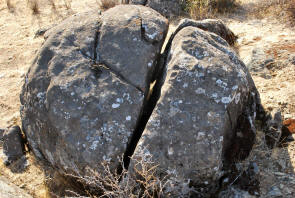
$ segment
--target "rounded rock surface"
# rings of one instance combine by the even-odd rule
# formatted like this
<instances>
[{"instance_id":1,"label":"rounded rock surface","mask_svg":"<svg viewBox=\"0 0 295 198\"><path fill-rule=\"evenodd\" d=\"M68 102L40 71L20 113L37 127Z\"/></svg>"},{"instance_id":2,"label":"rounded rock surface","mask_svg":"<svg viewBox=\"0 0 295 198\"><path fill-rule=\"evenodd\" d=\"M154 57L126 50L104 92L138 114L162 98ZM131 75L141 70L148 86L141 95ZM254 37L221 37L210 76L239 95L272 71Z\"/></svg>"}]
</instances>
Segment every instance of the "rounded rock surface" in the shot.
<instances>
[{"instance_id":1,"label":"rounded rock surface","mask_svg":"<svg viewBox=\"0 0 295 198\"><path fill-rule=\"evenodd\" d=\"M160 98L149 120L133 156L135 160L146 155L152 156L152 160L159 165L159 175L172 173L182 180L187 180L204 186L204 182L214 185L215 181L221 176L224 165L245 158L249 153L253 145L256 131L254 125L256 106L259 102L259 95L252 79L246 67L224 39L213 33L204 31L189 25L179 30L171 39L167 46L166 75L163 84ZM130 164L134 166L134 161Z\"/></svg>"},{"instance_id":2,"label":"rounded rock surface","mask_svg":"<svg viewBox=\"0 0 295 198\"><path fill-rule=\"evenodd\" d=\"M166 19L151 9L143 6L127 5L121 5L108 10L101 14L97 11L76 14L49 31L45 35L46 40L36 57L26 76L21 95L21 115L23 128L30 146L38 157L48 160L54 166L66 173L83 175L86 167L96 170L103 168L99 165L105 161L109 162L112 170L117 168L136 127L138 120L141 115L146 94L145 90L149 90L149 84L156 69L156 60L169 25ZM146 21L147 32L150 30L154 36L151 42L145 39L142 30L142 24ZM145 15L148 11L149 15Z\"/></svg>"}]
</instances>

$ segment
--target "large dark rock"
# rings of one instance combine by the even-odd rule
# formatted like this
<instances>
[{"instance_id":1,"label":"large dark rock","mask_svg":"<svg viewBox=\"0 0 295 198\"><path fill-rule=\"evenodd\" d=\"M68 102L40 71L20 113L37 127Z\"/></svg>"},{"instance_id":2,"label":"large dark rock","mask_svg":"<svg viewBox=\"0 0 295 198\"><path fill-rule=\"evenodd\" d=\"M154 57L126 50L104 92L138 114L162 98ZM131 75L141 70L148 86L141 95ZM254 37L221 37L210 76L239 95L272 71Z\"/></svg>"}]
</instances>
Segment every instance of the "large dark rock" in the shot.
<instances>
[{"instance_id":1,"label":"large dark rock","mask_svg":"<svg viewBox=\"0 0 295 198\"><path fill-rule=\"evenodd\" d=\"M39 52L26 77L21 96L21 113L23 128L29 143L34 152L38 157L47 159L52 165L67 173L82 174L87 166L95 170L102 168L100 164L105 161L109 162L112 170L118 167L121 158L126 150L127 144L131 139L141 117L147 98L151 83L154 78L154 73L157 69L157 59L168 28L168 23L166 19L152 9L142 6L128 5L121 5L108 10L101 15L94 11L75 15L44 34L47 39Z\"/></svg>"},{"instance_id":2,"label":"large dark rock","mask_svg":"<svg viewBox=\"0 0 295 198\"><path fill-rule=\"evenodd\" d=\"M24 155L25 149L24 143L20 127L18 126L14 126L4 133L3 138L3 152L5 157L4 162L7 166L8 165L22 157Z\"/></svg>"},{"instance_id":3,"label":"large dark rock","mask_svg":"<svg viewBox=\"0 0 295 198\"><path fill-rule=\"evenodd\" d=\"M174 16L178 16L181 14L182 10L182 5L181 0L129 0L130 5L131 4L135 4L144 5L149 7L157 11L163 15L164 16L169 18Z\"/></svg>"},{"instance_id":4,"label":"large dark rock","mask_svg":"<svg viewBox=\"0 0 295 198\"><path fill-rule=\"evenodd\" d=\"M256 130L254 124L256 113L256 105L260 103L259 96L253 81L247 69L226 41L216 34L204 31L194 25L187 24L178 29L175 34L171 37L166 49L167 57L165 67L166 78L163 78L163 84L160 98L149 120L133 156L135 162L142 156L151 155L153 161L159 164L158 169L158 175L174 174L181 181L189 181L193 185L212 191L218 184L218 180L223 174L223 170L232 163L245 159L248 155L254 142ZM132 166L137 163L132 162Z\"/></svg>"},{"instance_id":5,"label":"large dark rock","mask_svg":"<svg viewBox=\"0 0 295 198\"><path fill-rule=\"evenodd\" d=\"M124 156L125 167L129 167L129 158L134 152L131 169L136 166L136 160L142 161L142 157L148 156L153 161L159 164L157 171L158 176L173 175L173 181L195 187L204 194L208 192L215 193L218 186L218 181L227 169L236 162L245 159L248 155L254 143L256 110L259 103L259 95L247 69L230 47L236 40L235 35L219 20L194 21L187 19L183 19L170 38L163 54L160 53L168 28L168 21L154 10L144 6L122 5L110 9L102 14L94 11L75 15L45 33L46 40L27 74L21 95L21 113L23 128L30 146L38 157L44 158L63 172L84 175L84 170L89 167L102 173L104 168L101 163L108 162L112 172L120 167L120 158ZM157 1L144 1L148 6Z\"/></svg>"}]
</instances>

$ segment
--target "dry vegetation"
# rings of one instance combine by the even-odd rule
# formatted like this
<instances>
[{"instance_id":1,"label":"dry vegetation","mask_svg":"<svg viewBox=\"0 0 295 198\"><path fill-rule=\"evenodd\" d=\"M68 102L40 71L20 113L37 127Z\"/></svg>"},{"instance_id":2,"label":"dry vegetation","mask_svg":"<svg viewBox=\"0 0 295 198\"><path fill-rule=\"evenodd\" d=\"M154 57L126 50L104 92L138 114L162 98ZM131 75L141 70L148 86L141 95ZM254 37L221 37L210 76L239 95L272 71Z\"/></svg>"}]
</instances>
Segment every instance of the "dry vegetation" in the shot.
<instances>
[{"instance_id":1,"label":"dry vegetation","mask_svg":"<svg viewBox=\"0 0 295 198\"><path fill-rule=\"evenodd\" d=\"M236 0L186 0L184 3L184 9L192 18L196 19L213 18L219 13L231 12L236 8L237 4L236 5Z\"/></svg>"},{"instance_id":2,"label":"dry vegetation","mask_svg":"<svg viewBox=\"0 0 295 198\"><path fill-rule=\"evenodd\" d=\"M191 17L195 19L214 18L218 17L219 14L224 14L231 13L235 12L238 7L241 7L241 4L247 4L251 8L247 12L247 16L252 16L256 18L261 18L277 16L280 19L290 23L294 26L294 20L290 20L295 18L295 0L235 0L185 0L183 5L184 9Z\"/></svg>"},{"instance_id":3,"label":"dry vegetation","mask_svg":"<svg viewBox=\"0 0 295 198\"><path fill-rule=\"evenodd\" d=\"M168 174L164 177L160 179L156 174L157 170L157 165L151 160L151 156L147 154L141 154L135 157L138 159L133 161L134 165L129 171L123 170L120 174L111 172L107 161L102 164L104 168L104 172L100 173L91 170L87 170L89 176L83 177L70 175L70 177L74 177L78 181L84 186L84 190L79 189L67 190L66 191L67 196L72 197L90 197L113 198L131 198L144 197L142 198L171 197L179 198L190 197L192 194L197 195L202 195L191 187L189 187L189 183L177 180L177 179L173 173Z\"/></svg>"},{"instance_id":4,"label":"dry vegetation","mask_svg":"<svg viewBox=\"0 0 295 198\"><path fill-rule=\"evenodd\" d=\"M115 6L120 3L119 2L118 0L102 0L98 3L99 5L102 10L106 10Z\"/></svg>"},{"instance_id":5,"label":"dry vegetation","mask_svg":"<svg viewBox=\"0 0 295 198\"><path fill-rule=\"evenodd\" d=\"M197 19L210 18L215 17L217 13L222 13L229 12L233 11L236 6L236 0L183 0L183 7L184 11L188 13L192 18ZM127 2L128 1L114 0L96 0L97 4L102 10L106 10L117 5L121 3ZM40 9L41 0L27 0L28 7L32 10L32 15L36 15L40 14L41 8ZM56 13L57 9L57 5L58 1L56 0L48 0L48 2L51 6L53 13ZM63 7L69 10L71 9L71 4L72 0L63 0ZM14 7L10 0L6 0L7 6L9 10L13 11Z\"/></svg>"},{"instance_id":6,"label":"dry vegetation","mask_svg":"<svg viewBox=\"0 0 295 198\"><path fill-rule=\"evenodd\" d=\"M10 12L14 12L14 4L13 6L10 0L6 0L6 4L9 11Z\"/></svg>"},{"instance_id":7,"label":"dry vegetation","mask_svg":"<svg viewBox=\"0 0 295 198\"><path fill-rule=\"evenodd\" d=\"M294 19L295 17L295 0L261 0L259 3L254 5L252 1L248 3L251 8L248 12L249 15L254 17L257 18L274 17L275 15L277 19L287 22L287 23L292 21L289 19ZM241 0L245 3L247 3L247 1L245 0Z\"/></svg>"},{"instance_id":8,"label":"dry vegetation","mask_svg":"<svg viewBox=\"0 0 295 198\"><path fill-rule=\"evenodd\" d=\"M33 16L34 15L36 15L40 14L39 5L38 1L36 0L29 0L27 1L28 5L32 11Z\"/></svg>"},{"instance_id":9,"label":"dry vegetation","mask_svg":"<svg viewBox=\"0 0 295 198\"><path fill-rule=\"evenodd\" d=\"M253 0L189 0L183 0L182 2L183 10L193 18L195 19L214 18L218 17L219 14L231 13L234 12L241 2L245 4L249 4L251 7L250 13L248 14L257 18L263 18L269 16L278 16L283 19L290 18L295 18L295 0L262 0L252 8ZM114 0L96 0L97 4L102 10L106 10L119 4L126 1ZM32 10L32 15L39 15L41 10L40 5L40 0L27 0L28 7ZM56 0L48 0L48 2L51 6L53 13L57 13L57 3L62 4ZM72 0L63 0L62 7L66 8L67 10L71 10L71 6ZM15 6L11 0L6 0L7 7L10 12L14 12ZM289 22L292 23L292 21Z\"/></svg>"}]
</instances>

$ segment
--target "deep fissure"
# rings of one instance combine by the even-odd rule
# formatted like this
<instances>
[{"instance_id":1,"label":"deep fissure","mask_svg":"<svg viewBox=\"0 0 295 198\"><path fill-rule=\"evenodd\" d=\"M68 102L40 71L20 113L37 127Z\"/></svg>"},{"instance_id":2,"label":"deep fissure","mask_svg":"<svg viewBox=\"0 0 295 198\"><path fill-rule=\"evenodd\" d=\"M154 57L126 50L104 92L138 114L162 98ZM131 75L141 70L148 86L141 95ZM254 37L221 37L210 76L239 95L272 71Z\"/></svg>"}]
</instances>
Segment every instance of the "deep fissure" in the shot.
<instances>
[{"instance_id":1,"label":"deep fissure","mask_svg":"<svg viewBox=\"0 0 295 198\"><path fill-rule=\"evenodd\" d=\"M161 94L161 89L166 77L166 66L169 61L169 51L171 47L172 41L179 31L188 26L196 27L190 23L185 25L181 26L168 38L164 38L169 40L168 41L165 47L163 42L161 46L164 50L163 53L159 54L155 62L155 71L152 75L151 80L149 83L148 89L144 91L138 87L134 85L127 79L122 76L119 72L115 71L99 58L98 56L97 48L99 40L99 31L98 29L95 35L94 57L95 58L91 59L93 63L91 68L95 73L99 75L101 69L106 69L113 73L120 79L130 85L134 87L142 93L144 93L144 100L142 108L139 116L137 120L136 126L128 143L125 151L123 157L123 166L119 165L117 169L117 173L121 173L124 169L128 169L132 156L141 137L145 129L151 115L153 111L156 106ZM145 30L141 23L141 34L143 41L149 42L144 38ZM243 124L247 118L241 115L239 118L242 119ZM245 156L235 156L235 158L245 158ZM249 130L249 126L247 126L245 130ZM232 122L231 118L229 116L230 122ZM86 58L90 58L88 55ZM153 84L154 82L154 86L150 86ZM250 125L247 122L246 125ZM245 129L239 128L241 130Z\"/></svg>"},{"instance_id":2,"label":"deep fissure","mask_svg":"<svg viewBox=\"0 0 295 198\"><path fill-rule=\"evenodd\" d=\"M119 166L117 170L119 174L122 172L123 168L128 169L130 162L132 156L140 139L148 121L160 97L162 85L163 85L166 77L166 66L169 60L169 51L171 47L172 42L174 38L183 28L190 26L200 28L193 24L189 23L177 28L169 38L165 34L165 39L168 39L166 46L164 46L164 41L160 47L164 48L163 53L159 54L157 60L157 64L156 69L159 71L154 72L151 83L155 80L155 85L148 91L150 92L145 92L145 98L143 106L134 131L123 157L123 166L125 167ZM145 35L145 31L141 20L141 34L143 40L145 40L144 33Z\"/></svg>"},{"instance_id":3,"label":"deep fissure","mask_svg":"<svg viewBox=\"0 0 295 198\"><path fill-rule=\"evenodd\" d=\"M152 78L153 80L155 77L155 82L154 86L150 87L150 89L146 91L145 96L143 107L142 109L133 134L127 146L127 148L125 152L123 157L124 167L126 169L128 169L130 162L130 160L133 154L140 139L148 121L157 103L160 96L162 84L161 79L163 75L163 66L160 64L163 64L163 61L161 61L163 54L160 54L157 59L157 64L156 68L159 68L158 72L155 72ZM119 172L122 171L123 167L119 167ZM153 82L151 82L150 85L151 86Z\"/></svg>"},{"instance_id":4,"label":"deep fissure","mask_svg":"<svg viewBox=\"0 0 295 198\"><path fill-rule=\"evenodd\" d=\"M131 156L132 156L145 128L148 121L155 107L160 96L161 88L163 84L165 57L167 57L164 52L163 54L160 53L158 54L154 64L155 69L152 73L149 79L150 80L147 84L147 89L145 91L135 85L127 79L121 74L117 71L114 70L109 66L100 58L98 53L97 48L99 44L99 39L100 33L99 31L100 23L95 34L94 53L94 57L93 59L88 56L85 57L92 60L91 69L98 78L103 69L108 70L121 80L126 83L134 87L142 93L144 94L144 100L143 105L141 110L134 130L125 150L123 157L123 166L119 165L117 169L117 173L121 173L123 169L128 169L129 164ZM142 24L142 18L140 18L141 22L140 26L141 30L141 36L142 40L149 43L153 45L155 44L148 41L145 37L145 30ZM164 38L159 47L163 47L164 41L166 37L168 29L164 34ZM154 84L154 86L151 85Z\"/></svg>"},{"instance_id":5,"label":"deep fissure","mask_svg":"<svg viewBox=\"0 0 295 198\"><path fill-rule=\"evenodd\" d=\"M118 174L122 172L123 168L127 170L129 166L131 158L142 135L145 129L147 123L160 97L161 91L162 86L165 78L165 68L168 50L163 53L159 53L156 59L155 64L155 71L153 71L148 87L150 88L145 91L145 96L143 106L140 113L137 123L132 136L129 142L128 142L126 150L123 156L123 167L120 165L117 170ZM145 30L142 24L142 16L141 19L141 38L145 41L154 45L155 43L148 42L145 37ZM162 49L164 42L167 38L168 28L164 35L163 40L160 46ZM170 49L170 44L169 47Z\"/></svg>"}]
</instances>

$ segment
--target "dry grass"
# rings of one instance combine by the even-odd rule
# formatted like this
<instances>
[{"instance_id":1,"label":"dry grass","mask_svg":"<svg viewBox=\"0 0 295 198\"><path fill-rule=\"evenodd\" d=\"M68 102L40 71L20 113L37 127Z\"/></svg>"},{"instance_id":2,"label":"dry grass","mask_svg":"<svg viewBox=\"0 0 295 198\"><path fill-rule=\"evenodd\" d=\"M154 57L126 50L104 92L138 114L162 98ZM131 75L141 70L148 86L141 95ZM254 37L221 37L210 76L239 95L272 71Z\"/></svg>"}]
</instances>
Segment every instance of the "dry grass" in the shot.
<instances>
[{"instance_id":1,"label":"dry grass","mask_svg":"<svg viewBox=\"0 0 295 198\"><path fill-rule=\"evenodd\" d=\"M253 5L249 11L249 15L254 17L256 18L275 17L278 19L286 20L290 19L290 17L294 19L295 17L295 0L261 0L260 2L255 4L255 6ZM247 1L243 0L244 3L247 3Z\"/></svg>"},{"instance_id":2,"label":"dry grass","mask_svg":"<svg viewBox=\"0 0 295 198\"><path fill-rule=\"evenodd\" d=\"M266 196L270 189L270 187L275 186L279 187L283 186L287 188L293 189L294 175L294 169L291 162L292 160L290 154L288 153L289 147L295 143L290 143L288 144L283 142L279 142L279 139L274 137L278 142L274 144L278 146L275 146L272 150L267 143L265 131L264 133L261 128L258 127L256 141L250 154L248 158L240 164L243 170L246 170L249 164L255 162L259 169L258 174L255 176L259 183L257 186L260 192L260 197L266 197ZM284 177L288 177L292 182L288 182ZM282 178L278 177L279 174ZM237 176L241 178L241 175ZM285 195L284 197L290 197Z\"/></svg>"},{"instance_id":3,"label":"dry grass","mask_svg":"<svg viewBox=\"0 0 295 198\"><path fill-rule=\"evenodd\" d=\"M27 0L27 3L32 12L33 15L39 15L40 13L39 3L38 0Z\"/></svg>"},{"instance_id":4,"label":"dry grass","mask_svg":"<svg viewBox=\"0 0 295 198\"><path fill-rule=\"evenodd\" d=\"M214 18L215 18L218 13L223 13L230 12L234 10L236 6L236 1L234 0L186 0L184 4L184 8L187 13L194 19Z\"/></svg>"},{"instance_id":5,"label":"dry grass","mask_svg":"<svg viewBox=\"0 0 295 198\"><path fill-rule=\"evenodd\" d=\"M74 176L77 180L85 185L84 197L118 198L132 198L141 197L145 198L166 197L176 197L181 198L188 197L195 191L191 188L190 188L188 183L178 181L173 174L167 175L163 178L160 179L156 174L157 170L157 165L151 161L151 156L147 155L141 155L139 160L134 160L134 165L130 171L123 170L121 174L112 173L107 162L103 163L104 172L100 173L90 170L88 170L89 176L83 177L78 177ZM83 197L79 193L72 191L67 191L69 197Z\"/></svg>"},{"instance_id":6,"label":"dry grass","mask_svg":"<svg viewBox=\"0 0 295 198\"><path fill-rule=\"evenodd\" d=\"M72 1L73 0L64 0L60 2L59 2L56 0L49 0L45 3L50 5L52 13L57 14L58 14L60 9L65 8L65 10L71 11L72 9L72 5L71 7ZM40 14L42 9L40 6L41 5L45 2L41 2L41 0L27 0L27 4L30 9L31 10L33 15L36 16ZM121 3L121 1L119 0L96 0L99 9L106 10L115 6ZM10 0L6 0L7 6L10 11L13 12L14 8L14 6L12 5Z\"/></svg>"},{"instance_id":7,"label":"dry grass","mask_svg":"<svg viewBox=\"0 0 295 198\"><path fill-rule=\"evenodd\" d=\"M98 2L99 7L103 10L106 10L111 8L119 4L119 1L117 0L100 0L100 2Z\"/></svg>"},{"instance_id":8,"label":"dry grass","mask_svg":"<svg viewBox=\"0 0 295 198\"><path fill-rule=\"evenodd\" d=\"M69 10L71 10L71 6L72 0L64 0L64 4L66 9Z\"/></svg>"}]
</instances>

